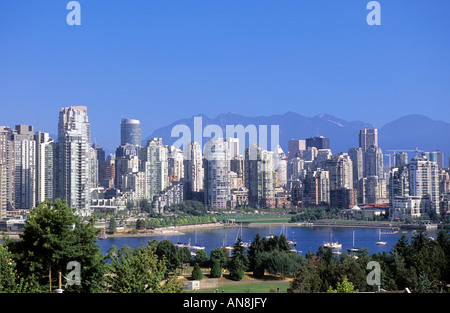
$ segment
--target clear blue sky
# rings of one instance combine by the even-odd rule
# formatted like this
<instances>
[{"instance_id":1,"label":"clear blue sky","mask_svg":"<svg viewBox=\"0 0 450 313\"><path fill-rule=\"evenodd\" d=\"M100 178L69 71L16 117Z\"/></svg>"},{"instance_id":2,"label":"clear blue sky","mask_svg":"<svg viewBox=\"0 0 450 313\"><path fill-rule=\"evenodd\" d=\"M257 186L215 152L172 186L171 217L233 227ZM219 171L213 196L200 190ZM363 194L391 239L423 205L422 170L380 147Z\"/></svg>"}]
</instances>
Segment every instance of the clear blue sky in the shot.
<instances>
[{"instance_id":1,"label":"clear blue sky","mask_svg":"<svg viewBox=\"0 0 450 313\"><path fill-rule=\"evenodd\" d=\"M369 26L366 22L368 0L126 0L79 0L81 7L81 26L69 26L66 22L68 0L34 1L0 0L0 125L31 124L38 130L56 133L59 108L67 106L86 104L92 128L92 139L109 150L120 143L120 117L139 118L143 125L143 137L175 120L201 113L214 117L222 112L234 112L246 115L268 115L293 111L309 117L325 112L347 120L362 120L380 127L396 118L413 113L422 114L438 120L450 121L450 0L380 0L382 26Z\"/></svg>"}]
</instances>

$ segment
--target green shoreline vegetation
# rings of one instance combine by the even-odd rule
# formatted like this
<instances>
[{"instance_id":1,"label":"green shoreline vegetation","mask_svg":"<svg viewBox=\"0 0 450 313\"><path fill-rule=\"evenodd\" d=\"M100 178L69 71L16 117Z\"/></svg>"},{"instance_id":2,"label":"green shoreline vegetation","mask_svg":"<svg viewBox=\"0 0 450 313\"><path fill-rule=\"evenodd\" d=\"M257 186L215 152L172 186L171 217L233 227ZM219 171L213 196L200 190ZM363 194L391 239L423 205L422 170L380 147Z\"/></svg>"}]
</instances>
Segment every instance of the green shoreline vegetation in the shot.
<instances>
[{"instance_id":1,"label":"green shoreline vegetation","mask_svg":"<svg viewBox=\"0 0 450 313\"><path fill-rule=\"evenodd\" d=\"M27 219L23 233L15 240L5 238L5 243L0 246L0 293L43 293L54 292L58 286L59 273L63 273L64 278L71 276L67 269L68 264L75 261L82 269L81 284L64 284L65 293L142 293L146 292L157 293L184 292L182 283L193 279L202 281L211 278L220 280L219 289L229 292L272 292L276 291L297 293L376 291L376 286L367 286L367 264L372 261L378 262L382 271L380 288L394 292L407 288L413 292L449 292L450 272L450 235L445 227L440 229L436 239L431 239L420 229L409 241L403 234L390 252L370 254L363 248L356 253L335 255L332 250L322 246L315 252L310 251L304 256L292 252L284 234L267 238L256 235L249 247L244 246L239 236L231 251L224 247L218 247L212 250L208 256L204 250L199 250L193 258L188 247L177 247L169 240L152 240L138 248L112 246L106 255L102 254L97 243L101 229L95 227L95 217L82 218L64 202L58 200L54 203L46 202L31 211ZM215 214L217 221L234 220L235 225L241 223L299 223L298 214L275 214ZM336 222L335 211L325 209L326 215L318 221ZM116 219L112 218L109 223L114 225ZM317 214L323 215L323 211L317 210ZM373 223L387 222L381 219Z\"/></svg>"}]
</instances>

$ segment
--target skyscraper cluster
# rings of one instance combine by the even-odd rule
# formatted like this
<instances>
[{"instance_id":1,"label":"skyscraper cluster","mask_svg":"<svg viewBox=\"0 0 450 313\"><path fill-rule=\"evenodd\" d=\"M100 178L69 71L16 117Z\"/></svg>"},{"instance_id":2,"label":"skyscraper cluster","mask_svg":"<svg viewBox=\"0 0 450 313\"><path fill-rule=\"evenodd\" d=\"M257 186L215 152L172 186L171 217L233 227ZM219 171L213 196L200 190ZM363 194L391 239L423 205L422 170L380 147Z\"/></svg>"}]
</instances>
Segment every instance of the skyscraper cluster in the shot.
<instances>
[{"instance_id":1,"label":"skyscraper cluster","mask_svg":"<svg viewBox=\"0 0 450 313\"><path fill-rule=\"evenodd\" d=\"M394 156L394 164L387 166L383 163L383 152L379 146L377 129L366 128L359 131L358 138L359 146L349 148L347 152L333 154L330 148L330 139L320 136L303 139L293 139L288 142L288 152L287 157L279 145L274 151L262 149L258 144L251 144L240 152L239 138L221 138L210 140L203 146L196 142L189 142L180 149L164 144L162 138L152 138L142 145L141 124L137 119L122 119L120 126L120 144L113 153L107 155L97 143L91 143L91 129L86 106L60 108L57 139L52 139L48 133L37 131L31 125L16 125L14 129L4 126L0 127L0 217L4 218L10 212L30 209L47 200L63 199L80 214L88 215L95 211L119 210L129 206L142 206L145 201L155 212L165 213L175 203L185 200L196 200L213 209L218 208L252 207L262 209L278 207L300 207L329 206L337 208L351 208L357 205L384 205L389 208L390 217L402 219L440 213L441 209L447 210L450 197L441 196L450 192L450 174L443 170L443 156L439 151L422 153L409 160L405 152L399 151Z\"/></svg>"}]
</instances>

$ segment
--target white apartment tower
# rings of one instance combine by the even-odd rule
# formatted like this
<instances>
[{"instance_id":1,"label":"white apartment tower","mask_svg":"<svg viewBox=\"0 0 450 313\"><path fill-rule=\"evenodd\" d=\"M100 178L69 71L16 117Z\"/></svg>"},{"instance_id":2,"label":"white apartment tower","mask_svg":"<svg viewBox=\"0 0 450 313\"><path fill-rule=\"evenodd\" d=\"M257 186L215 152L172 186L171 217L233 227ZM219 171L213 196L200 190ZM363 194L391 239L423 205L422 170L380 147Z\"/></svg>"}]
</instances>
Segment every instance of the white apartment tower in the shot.
<instances>
[{"instance_id":1,"label":"white apartment tower","mask_svg":"<svg viewBox=\"0 0 450 313\"><path fill-rule=\"evenodd\" d=\"M226 208L229 206L231 199L230 176L230 164L228 148L228 143L222 138L221 138L208 141L205 146L204 175L205 204L212 207L221 208Z\"/></svg>"},{"instance_id":2,"label":"white apartment tower","mask_svg":"<svg viewBox=\"0 0 450 313\"><path fill-rule=\"evenodd\" d=\"M154 197L159 195L163 190L169 186L168 165L168 150L167 146L163 145L161 138L152 138L147 143L147 145L139 150L140 170L145 173L146 181L146 197L151 203Z\"/></svg>"},{"instance_id":3,"label":"white apartment tower","mask_svg":"<svg viewBox=\"0 0 450 313\"><path fill-rule=\"evenodd\" d=\"M414 157L409 164L409 195L414 196L421 197L423 202L425 200L425 209L426 213L430 213L439 214L439 180L438 163L430 161L423 157Z\"/></svg>"},{"instance_id":4,"label":"white apartment tower","mask_svg":"<svg viewBox=\"0 0 450 313\"><path fill-rule=\"evenodd\" d=\"M183 149L184 157L184 176L189 183L191 192L201 192L204 188L204 178L203 159L201 147L199 143L195 142L191 142Z\"/></svg>"},{"instance_id":5,"label":"white apartment tower","mask_svg":"<svg viewBox=\"0 0 450 313\"><path fill-rule=\"evenodd\" d=\"M75 106L71 107L61 108L59 115L57 148L55 151L55 168L57 171L56 175L55 198L60 198L67 201L69 206L76 209L78 214L85 215L89 215L91 178L90 167L90 124L88 120L87 107L83 106Z\"/></svg>"},{"instance_id":6,"label":"white apartment tower","mask_svg":"<svg viewBox=\"0 0 450 313\"><path fill-rule=\"evenodd\" d=\"M50 137L48 133L37 131L34 136L35 141L36 145L36 205L37 205L47 200L49 201L53 201L53 158L54 140Z\"/></svg>"}]
</instances>

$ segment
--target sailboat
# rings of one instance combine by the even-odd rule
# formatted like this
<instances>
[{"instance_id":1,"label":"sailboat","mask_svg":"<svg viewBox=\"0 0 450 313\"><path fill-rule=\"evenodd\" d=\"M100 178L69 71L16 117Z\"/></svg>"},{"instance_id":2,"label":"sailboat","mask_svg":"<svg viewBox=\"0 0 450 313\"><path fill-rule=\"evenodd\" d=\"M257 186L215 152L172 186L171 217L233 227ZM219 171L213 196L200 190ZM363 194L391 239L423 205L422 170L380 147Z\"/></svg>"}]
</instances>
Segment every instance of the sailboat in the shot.
<instances>
[{"instance_id":1,"label":"sailboat","mask_svg":"<svg viewBox=\"0 0 450 313\"><path fill-rule=\"evenodd\" d=\"M336 241L337 242L329 241L331 242L327 242L323 244L323 246L328 248L340 250L342 248L342 244L341 244ZM331 234L331 238L332 240L332 236Z\"/></svg>"},{"instance_id":2,"label":"sailboat","mask_svg":"<svg viewBox=\"0 0 450 313\"><path fill-rule=\"evenodd\" d=\"M387 243L388 242L382 241L381 240L381 229L379 229L379 240L375 243L378 245L386 245Z\"/></svg>"},{"instance_id":3,"label":"sailboat","mask_svg":"<svg viewBox=\"0 0 450 313\"><path fill-rule=\"evenodd\" d=\"M353 231L353 243L352 248L346 249L350 252L357 252L360 250L357 248L355 248L355 231Z\"/></svg>"}]
</instances>

